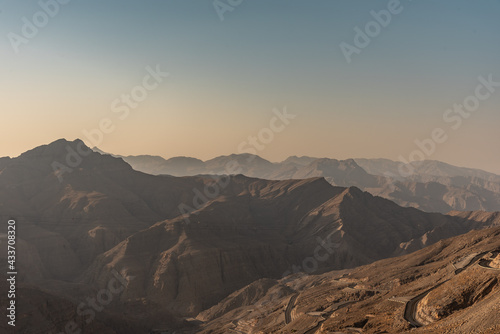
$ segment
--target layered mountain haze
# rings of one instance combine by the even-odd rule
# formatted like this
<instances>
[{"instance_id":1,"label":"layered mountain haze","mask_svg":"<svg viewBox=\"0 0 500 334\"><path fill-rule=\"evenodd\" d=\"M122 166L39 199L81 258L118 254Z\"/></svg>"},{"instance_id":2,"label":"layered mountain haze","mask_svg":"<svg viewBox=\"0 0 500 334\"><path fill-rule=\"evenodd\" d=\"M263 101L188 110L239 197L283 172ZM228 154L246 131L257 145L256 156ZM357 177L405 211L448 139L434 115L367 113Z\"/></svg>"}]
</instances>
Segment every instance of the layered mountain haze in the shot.
<instances>
[{"instance_id":1,"label":"layered mountain haze","mask_svg":"<svg viewBox=\"0 0 500 334\"><path fill-rule=\"evenodd\" d=\"M157 156L130 156L121 157L136 170L157 175L163 174L177 176L192 176L200 174L228 174L227 167L228 163L237 164L240 173L252 177L275 180L300 179L311 177L323 177L334 186L356 186L375 195L389 199L402 206L418 208L424 211L446 213L453 210L470 211L500 211L500 176L495 174L480 170L453 166L439 161L414 162L406 164L386 159L352 159L340 161L336 159L304 157L291 157L280 163L273 163L254 155L244 154L218 157L205 162L197 159L181 157L167 160ZM97 148L93 149L102 152Z\"/></svg>"},{"instance_id":2,"label":"layered mountain haze","mask_svg":"<svg viewBox=\"0 0 500 334\"><path fill-rule=\"evenodd\" d=\"M21 288L39 290L45 297L33 299L33 311L52 329L60 330L75 316L74 312L65 313L56 321L40 303L43 298L53 300L55 308L78 304L104 290L118 277L123 287L98 318L99 322L87 326L88 315L77 314L77 322L87 334L99 326L122 333L146 333L153 328L180 329L190 332L202 331L200 321L225 321L226 313L265 297L271 303L273 293L292 297L297 289L281 280L286 276L298 273L315 275L333 270L349 269L421 249L445 238L500 224L498 213L474 212L454 212L449 215L423 212L414 208L405 208L352 186L344 187L334 185L377 183L380 177L366 173L354 160L339 161L328 159L289 159L298 179L268 180L239 175L223 176L185 176L151 175L135 170L121 158L93 152L80 141L59 140L51 144L38 147L17 157L0 159L0 209L4 220L15 217L18 225L19 283ZM220 174L227 163L236 159L240 164L247 163L246 171L259 174L276 171L271 163L252 155L217 158L206 163L208 174ZM135 309L127 315L128 331L117 325L124 310ZM180 171L184 162L198 164L191 159L173 159ZM26 333L37 332L28 324L23 324ZM240 290L237 300L224 300ZM185 319L198 316L198 322ZM222 309L210 309L222 303Z\"/></svg>"},{"instance_id":3,"label":"layered mountain haze","mask_svg":"<svg viewBox=\"0 0 500 334\"><path fill-rule=\"evenodd\" d=\"M410 177L415 181L424 182L430 181L425 177L446 177L450 178L457 177L462 177L477 178L492 182L500 182L500 176L492 173L476 169L454 166L440 161L428 160L417 162L406 163L398 162L387 159L355 159L356 163L364 169L370 174L383 176L390 175L394 177L400 176L401 178Z\"/></svg>"}]
</instances>

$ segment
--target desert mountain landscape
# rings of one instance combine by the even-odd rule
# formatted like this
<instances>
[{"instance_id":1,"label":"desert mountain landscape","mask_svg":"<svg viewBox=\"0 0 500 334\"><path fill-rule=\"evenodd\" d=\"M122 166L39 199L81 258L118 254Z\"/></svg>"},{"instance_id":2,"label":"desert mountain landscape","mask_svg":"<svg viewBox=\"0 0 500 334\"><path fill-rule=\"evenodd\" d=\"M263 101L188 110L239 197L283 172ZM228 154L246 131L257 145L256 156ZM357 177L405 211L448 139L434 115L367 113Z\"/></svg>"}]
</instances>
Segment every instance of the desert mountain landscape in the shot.
<instances>
[{"instance_id":1,"label":"desert mountain landscape","mask_svg":"<svg viewBox=\"0 0 500 334\"><path fill-rule=\"evenodd\" d=\"M500 211L500 176L495 174L480 170L453 166L442 162L429 160L404 164L386 159L360 159L338 160L325 158L299 157L293 156L279 163L272 163L258 156L249 154L235 154L228 156L221 156L204 162L198 159L183 157L176 157L167 160L158 156L119 156L136 170L155 175L190 176L205 174L226 174L225 167L229 161L236 161L240 167L241 174L251 177L274 180L299 179L314 177L322 177L335 186L354 186L378 196L386 198L402 206L417 208L424 211L446 213L453 210L466 211ZM94 146L94 151L106 154Z\"/></svg>"},{"instance_id":2,"label":"desert mountain landscape","mask_svg":"<svg viewBox=\"0 0 500 334\"><path fill-rule=\"evenodd\" d=\"M378 179L352 161L315 160L304 167L297 179L269 180L241 175L208 175L188 176L151 175L135 170L121 158L91 151L82 141L59 140L48 145L40 146L17 157L0 159L0 209L4 220L17 216L19 253L19 293L27 298L18 322L24 333L38 333L37 324L43 323L44 331L60 333L71 320L86 333L149 333L156 329L190 333L224 333L234 331L242 333L285 333L318 331L326 334L330 329L355 328L375 333L382 328L410 329L404 318L391 322L400 310L386 299L393 297L407 297L429 288L430 284L446 279L449 285L467 273L478 271L478 290L483 279L492 281L459 307L435 304L437 289L419 303L420 322L430 326L452 319L456 311L488 299L496 288L494 269L467 268L455 278L449 275L449 265L470 253L498 251L498 229L484 230L500 225L499 213L454 211L446 215L402 207L391 201L365 192L353 185ZM80 301L106 290L110 283L118 280L124 287L95 317L82 311ZM383 315L366 306L337 322L334 306L355 301L348 309L379 303L393 305ZM256 170L270 169L269 165L255 158ZM285 313L290 298L294 300L292 316ZM483 230L446 241L441 240L479 229ZM71 159L76 161L70 169L59 168ZM365 320L372 313L378 324ZM80 161L71 152L85 153ZM261 304L258 315L249 311ZM437 313L433 307L451 308ZM481 237L484 242L465 241ZM318 169L328 176L315 176ZM497 266L499 259L491 259L492 266ZM317 288L327 295L314 295ZM209 174L220 174L214 166Z\"/></svg>"},{"instance_id":3,"label":"desert mountain landscape","mask_svg":"<svg viewBox=\"0 0 500 334\"><path fill-rule=\"evenodd\" d=\"M258 281L234 293L212 308L200 314L198 318L204 322L204 333L226 333L230 332L257 333L490 333L499 333L500 285L498 280L500 269L491 263L498 263L500 251L500 228L494 228L469 233L461 236L440 241L424 249L405 256L383 260L351 270L332 271L312 276L297 274L281 280L268 281Z\"/></svg>"},{"instance_id":4,"label":"desert mountain landscape","mask_svg":"<svg viewBox=\"0 0 500 334\"><path fill-rule=\"evenodd\" d=\"M500 156L497 152L500 96L499 54L500 1L444 0L440 1L258 0L167 1L108 0L102 1L39 0L0 2L0 90L0 228L0 334L500 334Z\"/></svg>"}]
</instances>

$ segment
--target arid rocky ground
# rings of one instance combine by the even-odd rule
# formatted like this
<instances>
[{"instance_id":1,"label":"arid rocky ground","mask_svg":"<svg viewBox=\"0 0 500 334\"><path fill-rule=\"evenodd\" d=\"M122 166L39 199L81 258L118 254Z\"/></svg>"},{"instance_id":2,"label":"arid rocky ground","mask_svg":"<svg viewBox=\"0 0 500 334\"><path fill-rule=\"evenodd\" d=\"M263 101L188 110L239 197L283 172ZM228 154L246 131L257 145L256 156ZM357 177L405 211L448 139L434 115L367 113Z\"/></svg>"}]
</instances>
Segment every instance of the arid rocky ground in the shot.
<instances>
[{"instance_id":1,"label":"arid rocky ground","mask_svg":"<svg viewBox=\"0 0 500 334\"><path fill-rule=\"evenodd\" d=\"M47 333L81 329L83 333L138 334L160 329L189 333L296 333L362 332L373 333L408 331L411 327L403 317L405 301L443 281L417 305L419 320L431 328L457 330L459 322L469 316L468 324L475 324L474 311L483 312L474 330L494 328L497 285L497 258L486 259L488 269L474 265L460 269L471 254L498 250L498 230L483 230L459 236L474 229L483 229L500 225L499 213L477 212L428 213L412 208L406 208L357 188L334 186L322 177L288 180L265 180L239 175L224 178L208 176L178 177L149 175L134 170L122 160L90 151L79 164L61 178L61 171L54 172L53 162L67 160L68 147L76 152L84 143L60 141L33 149L17 158L0 159L0 206L3 220L17 218L19 326L24 333ZM184 213L180 208L184 205L192 208ZM103 294L117 290L103 300Z\"/></svg>"}]
</instances>

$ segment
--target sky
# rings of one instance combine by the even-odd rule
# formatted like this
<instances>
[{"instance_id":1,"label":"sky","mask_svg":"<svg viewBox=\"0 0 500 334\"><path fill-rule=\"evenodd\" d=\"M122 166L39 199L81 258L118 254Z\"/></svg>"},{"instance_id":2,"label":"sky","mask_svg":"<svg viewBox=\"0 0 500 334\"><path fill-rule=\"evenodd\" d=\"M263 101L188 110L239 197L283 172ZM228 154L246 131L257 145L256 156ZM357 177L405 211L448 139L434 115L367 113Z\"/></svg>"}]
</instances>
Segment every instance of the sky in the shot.
<instances>
[{"instance_id":1,"label":"sky","mask_svg":"<svg viewBox=\"0 0 500 334\"><path fill-rule=\"evenodd\" d=\"M140 0L58 0L26 1L0 0L0 156L16 156L31 148L63 138L70 140L78 138L105 151L123 155L193 156L205 160L221 155L254 151L268 160L280 161L291 155L337 158L388 158L394 160L420 158L444 161L455 165L485 169L500 174L499 132L500 83L500 1L452 0L442 1L316 0ZM471 112L447 111L468 102ZM276 118L286 112L289 118Z\"/></svg>"}]
</instances>

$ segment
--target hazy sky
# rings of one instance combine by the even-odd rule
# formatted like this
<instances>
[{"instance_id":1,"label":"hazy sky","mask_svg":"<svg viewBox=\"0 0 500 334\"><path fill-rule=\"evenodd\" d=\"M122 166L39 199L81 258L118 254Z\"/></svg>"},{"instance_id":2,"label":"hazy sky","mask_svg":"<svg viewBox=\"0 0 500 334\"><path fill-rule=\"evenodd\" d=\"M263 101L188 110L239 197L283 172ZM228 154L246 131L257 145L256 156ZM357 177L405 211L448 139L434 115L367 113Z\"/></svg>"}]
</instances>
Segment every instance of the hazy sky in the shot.
<instances>
[{"instance_id":1,"label":"hazy sky","mask_svg":"<svg viewBox=\"0 0 500 334\"><path fill-rule=\"evenodd\" d=\"M337 158L364 157L407 158L418 148L414 141L429 138L434 128L442 128L448 137L444 143L436 144L436 152L426 157L459 165L480 168L500 173L499 141L500 87L496 87L490 97L481 100L478 108L458 126L457 114L447 114L456 121L443 121L446 110L474 95L481 76L500 83L500 1L451 0L447 1L402 0L399 6L390 1L320 0L245 0L224 13L222 22L212 1L161 0L73 0L56 10L52 0L42 0L51 15L44 14L38 1L1 0L0 5L0 106L2 111L0 156L15 156L33 147L62 138L81 138L91 145L82 132L97 128L102 119L110 119L112 130L104 133L99 148L118 154L152 154L167 157L182 155L205 159L224 154L237 153L249 136L259 134L274 117L273 109L286 109L296 117L268 143L259 142L259 155L275 162L293 154ZM115 100L134 90L139 95L148 66L153 69L157 67L170 74L123 119L124 105ZM355 27L365 30L367 24L372 29L369 44L359 48L348 64L340 46L342 42L355 46ZM369 24L376 19L370 12L385 10L390 6L394 11L388 24ZM221 0L221 4L237 4L238 0ZM482 97L489 91L481 88ZM146 82L152 87L154 79Z\"/></svg>"}]
</instances>

